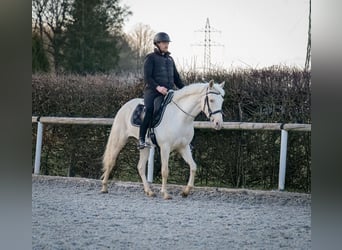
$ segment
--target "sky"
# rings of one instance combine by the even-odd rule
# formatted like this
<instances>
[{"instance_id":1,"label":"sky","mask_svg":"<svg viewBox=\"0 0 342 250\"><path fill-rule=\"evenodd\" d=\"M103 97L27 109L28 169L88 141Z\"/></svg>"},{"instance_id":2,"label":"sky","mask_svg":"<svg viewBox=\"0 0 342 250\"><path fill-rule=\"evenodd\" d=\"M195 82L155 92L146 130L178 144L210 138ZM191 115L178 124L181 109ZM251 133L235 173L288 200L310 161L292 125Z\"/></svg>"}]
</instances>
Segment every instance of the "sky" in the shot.
<instances>
[{"instance_id":1,"label":"sky","mask_svg":"<svg viewBox=\"0 0 342 250\"><path fill-rule=\"evenodd\" d=\"M154 32L167 32L172 40L169 46L169 50L178 67L185 69L195 67L199 69L203 66L204 50L204 29L208 17L212 32L211 37L211 62L214 67L230 69L235 68L259 68L277 65L295 66L300 68L304 68L308 35L309 0L175 0L165 1L155 0L121 0L121 5L126 5L134 13L125 21L124 32L130 33L138 23L149 25Z\"/></svg>"}]
</instances>

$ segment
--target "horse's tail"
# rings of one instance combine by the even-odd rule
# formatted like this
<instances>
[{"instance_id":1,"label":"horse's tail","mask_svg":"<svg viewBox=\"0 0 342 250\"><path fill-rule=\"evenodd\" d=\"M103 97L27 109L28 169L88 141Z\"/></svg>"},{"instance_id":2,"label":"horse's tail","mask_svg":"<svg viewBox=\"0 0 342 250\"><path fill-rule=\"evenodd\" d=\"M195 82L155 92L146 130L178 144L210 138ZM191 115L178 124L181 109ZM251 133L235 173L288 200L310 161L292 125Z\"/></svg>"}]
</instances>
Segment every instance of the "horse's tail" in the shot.
<instances>
[{"instance_id":1,"label":"horse's tail","mask_svg":"<svg viewBox=\"0 0 342 250\"><path fill-rule=\"evenodd\" d=\"M123 120L123 115L125 115L125 113L120 110L114 119L114 120L104 153L102 159L103 167L102 169L103 173L101 177L101 179L103 179L105 175L108 179L108 176L111 171L115 165L117 157L121 150L125 145L129 136L126 132L127 130L127 125Z\"/></svg>"},{"instance_id":2,"label":"horse's tail","mask_svg":"<svg viewBox=\"0 0 342 250\"><path fill-rule=\"evenodd\" d=\"M103 166L102 171L103 173L101 177L102 180L104 176L106 171L109 171L108 168L112 168L114 165L116 160L114 154L113 156L114 151L113 149L115 146L115 136L113 132L113 130L112 129L108 140L106 146L105 151L102 158L102 164Z\"/></svg>"},{"instance_id":3,"label":"horse's tail","mask_svg":"<svg viewBox=\"0 0 342 250\"><path fill-rule=\"evenodd\" d=\"M116 115L114 119L113 123L104 153L102 158L103 168L102 167L103 174L101 177L105 182L108 180L109 174L115 165L117 157L121 150L125 145L129 136L135 136L135 134L138 130L134 129L132 132L131 118L134 108L143 101L140 99L132 99L132 100L123 105L119 110Z\"/></svg>"}]
</instances>

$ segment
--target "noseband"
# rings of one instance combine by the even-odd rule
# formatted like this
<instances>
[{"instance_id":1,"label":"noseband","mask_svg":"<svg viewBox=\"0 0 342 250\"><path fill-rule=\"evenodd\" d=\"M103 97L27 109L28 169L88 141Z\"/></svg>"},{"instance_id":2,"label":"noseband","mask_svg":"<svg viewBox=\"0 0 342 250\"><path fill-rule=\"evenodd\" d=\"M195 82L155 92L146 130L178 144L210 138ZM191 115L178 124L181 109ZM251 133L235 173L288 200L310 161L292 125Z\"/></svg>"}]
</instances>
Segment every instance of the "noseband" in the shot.
<instances>
[{"instance_id":1,"label":"noseband","mask_svg":"<svg viewBox=\"0 0 342 250\"><path fill-rule=\"evenodd\" d=\"M208 115L209 120L211 116L218 113L224 114L223 113L222 109L214 111L212 111L209 104L209 100L208 96L209 94L222 95L219 93L211 91L207 91L206 94L203 110L204 113L205 107L206 106L207 106L209 117Z\"/></svg>"}]
</instances>

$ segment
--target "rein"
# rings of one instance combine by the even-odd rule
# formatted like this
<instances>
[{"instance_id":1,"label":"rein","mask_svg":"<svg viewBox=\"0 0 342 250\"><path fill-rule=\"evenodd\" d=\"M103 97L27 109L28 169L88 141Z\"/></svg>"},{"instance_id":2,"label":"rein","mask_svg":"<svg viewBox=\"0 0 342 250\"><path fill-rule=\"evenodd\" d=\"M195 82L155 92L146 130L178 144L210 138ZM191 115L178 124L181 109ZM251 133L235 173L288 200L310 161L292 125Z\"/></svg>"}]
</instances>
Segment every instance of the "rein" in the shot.
<instances>
[{"instance_id":1,"label":"rein","mask_svg":"<svg viewBox=\"0 0 342 250\"><path fill-rule=\"evenodd\" d=\"M189 113L183 110L177 103L172 100L170 101L175 104L178 109L179 109L185 114L193 118L197 117L193 115L192 115Z\"/></svg>"}]
</instances>

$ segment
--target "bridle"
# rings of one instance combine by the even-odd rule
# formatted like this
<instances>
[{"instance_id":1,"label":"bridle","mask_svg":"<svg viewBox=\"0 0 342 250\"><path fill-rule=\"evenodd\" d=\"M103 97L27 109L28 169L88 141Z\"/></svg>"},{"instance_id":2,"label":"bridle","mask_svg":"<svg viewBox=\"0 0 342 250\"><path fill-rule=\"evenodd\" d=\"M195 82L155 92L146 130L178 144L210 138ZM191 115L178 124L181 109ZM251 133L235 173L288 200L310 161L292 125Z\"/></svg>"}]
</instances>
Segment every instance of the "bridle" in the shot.
<instances>
[{"instance_id":1,"label":"bridle","mask_svg":"<svg viewBox=\"0 0 342 250\"><path fill-rule=\"evenodd\" d=\"M223 116L223 112L222 109L214 111L211 110L209 103L209 99L208 95L211 94L219 95L223 96L220 93L212 91L208 91L208 89L207 88L204 104L202 111L204 114L205 112L205 106L207 106L208 112L208 119L210 119L212 115L219 113L221 113ZM197 117L196 116L189 113L182 109L177 103L172 100L170 101L175 104L178 109L179 109L185 114L193 118Z\"/></svg>"},{"instance_id":2,"label":"bridle","mask_svg":"<svg viewBox=\"0 0 342 250\"><path fill-rule=\"evenodd\" d=\"M207 106L208 112L208 118L210 119L212 115L219 113L223 114L223 113L222 109L214 111L211 110L209 103L209 99L208 95L211 94L219 95L223 96L220 93L212 91L208 91L207 90L206 95L203 108L203 113L205 109L205 106Z\"/></svg>"}]
</instances>

